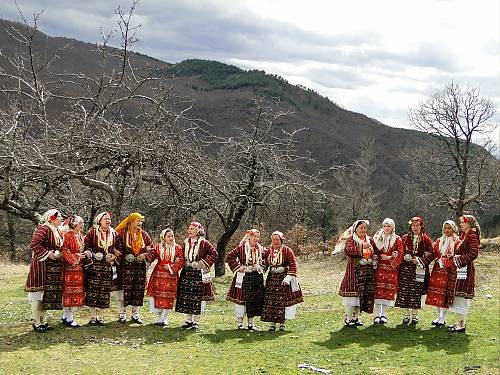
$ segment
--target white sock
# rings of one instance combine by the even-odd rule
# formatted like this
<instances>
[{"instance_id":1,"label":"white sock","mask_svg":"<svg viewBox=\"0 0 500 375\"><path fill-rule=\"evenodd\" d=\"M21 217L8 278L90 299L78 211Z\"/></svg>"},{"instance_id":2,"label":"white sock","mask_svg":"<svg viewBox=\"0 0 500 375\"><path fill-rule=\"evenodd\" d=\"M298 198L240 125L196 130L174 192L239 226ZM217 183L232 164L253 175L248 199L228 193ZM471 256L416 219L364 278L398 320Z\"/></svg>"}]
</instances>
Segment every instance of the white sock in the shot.
<instances>
[{"instance_id":1,"label":"white sock","mask_svg":"<svg viewBox=\"0 0 500 375\"><path fill-rule=\"evenodd\" d=\"M387 309L387 305L380 305L380 316L382 316L387 317L386 313Z\"/></svg>"},{"instance_id":2,"label":"white sock","mask_svg":"<svg viewBox=\"0 0 500 375\"><path fill-rule=\"evenodd\" d=\"M31 301L32 320L34 325L36 326L40 325L41 321L41 301L35 301Z\"/></svg>"},{"instance_id":3,"label":"white sock","mask_svg":"<svg viewBox=\"0 0 500 375\"><path fill-rule=\"evenodd\" d=\"M446 321L446 317L448 312L448 308L440 308L440 312L439 323L444 323Z\"/></svg>"},{"instance_id":4,"label":"white sock","mask_svg":"<svg viewBox=\"0 0 500 375\"><path fill-rule=\"evenodd\" d=\"M193 315L191 314L186 314L186 322L192 323L193 321Z\"/></svg>"},{"instance_id":5,"label":"white sock","mask_svg":"<svg viewBox=\"0 0 500 375\"><path fill-rule=\"evenodd\" d=\"M200 319L201 315L202 314L196 314L198 315L194 315L193 318L193 323L199 324Z\"/></svg>"},{"instance_id":6,"label":"white sock","mask_svg":"<svg viewBox=\"0 0 500 375\"><path fill-rule=\"evenodd\" d=\"M352 320L354 312L354 306L346 305L344 306L345 312L345 316L346 316L345 320L348 321Z\"/></svg>"},{"instance_id":7,"label":"white sock","mask_svg":"<svg viewBox=\"0 0 500 375\"><path fill-rule=\"evenodd\" d=\"M248 324L249 326L253 326L254 325L253 318L248 318Z\"/></svg>"},{"instance_id":8,"label":"white sock","mask_svg":"<svg viewBox=\"0 0 500 375\"><path fill-rule=\"evenodd\" d=\"M135 319L139 318L139 306L132 306L132 317L137 318Z\"/></svg>"}]
</instances>

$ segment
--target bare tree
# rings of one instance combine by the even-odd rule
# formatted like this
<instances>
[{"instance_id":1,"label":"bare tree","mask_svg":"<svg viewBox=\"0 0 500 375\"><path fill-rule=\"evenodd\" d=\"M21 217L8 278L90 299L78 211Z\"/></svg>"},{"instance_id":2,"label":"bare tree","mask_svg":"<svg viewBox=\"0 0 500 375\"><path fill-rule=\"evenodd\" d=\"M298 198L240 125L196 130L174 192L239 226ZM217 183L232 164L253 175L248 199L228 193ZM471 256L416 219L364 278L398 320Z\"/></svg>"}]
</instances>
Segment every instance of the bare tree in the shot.
<instances>
[{"instance_id":1,"label":"bare tree","mask_svg":"<svg viewBox=\"0 0 500 375\"><path fill-rule=\"evenodd\" d=\"M227 244L246 216L251 215L251 225L256 225L257 210L266 205L277 195L286 195L289 206L294 206L295 197L302 195L307 191L313 193L318 189L321 182L316 174L301 172L300 166L305 170L314 163L310 158L298 155L295 149L297 136L301 130L285 131L284 119L291 112L281 109L279 102L270 103L261 98L256 98L248 121L234 128L234 136L220 140L219 156L213 161L202 163L197 173L200 199L209 208L207 212L216 215L221 224L221 233L217 239L218 258L216 264L216 276L225 274L225 257ZM214 144L207 144L209 148Z\"/></svg>"},{"instance_id":2,"label":"bare tree","mask_svg":"<svg viewBox=\"0 0 500 375\"><path fill-rule=\"evenodd\" d=\"M380 198L384 192L384 188L372 185L373 175L376 171L376 167L375 160L376 156L375 143L373 139L364 138L362 142L360 155L352 165L338 171L336 177L338 184L338 195L341 197L338 199L337 214L340 228L345 228L357 219L378 219L381 213L382 202Z\"/></svg>"},{"instance_id":3,"label":"bare tree","mask_svg":"<svg viewBox=\"0 0 500 375\"><path fill-rule=\"evenodd\" d=\"M473 87L465 87L458 83L453 82L446 85L443 90L430 95L415 108L410 110L409 116L411 122L415 127L431 136L436 140L438 152L433 151L425 158L417 161L426 167L420 169L420 173L410 176L415 185L427 188L427 199L435 195L440 205L445 205L454 212L457 218L463 214L466 208L483 204L489 199L493 198L497 192L498 172L498 163L488 151L488 141L482 142L490 133L494 126L492 120L495 114L495 107L493 101L482 94L479 88ZM482 143L480 146L474 142Z\"/></svg>"}]
</instances>

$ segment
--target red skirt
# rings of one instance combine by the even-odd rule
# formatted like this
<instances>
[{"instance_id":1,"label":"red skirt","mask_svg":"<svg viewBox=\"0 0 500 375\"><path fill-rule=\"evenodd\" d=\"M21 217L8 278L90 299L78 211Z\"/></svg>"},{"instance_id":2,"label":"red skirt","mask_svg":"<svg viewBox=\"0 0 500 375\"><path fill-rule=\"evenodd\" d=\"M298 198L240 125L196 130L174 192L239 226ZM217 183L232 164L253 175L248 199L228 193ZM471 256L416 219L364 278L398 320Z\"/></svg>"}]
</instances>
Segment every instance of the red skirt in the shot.
<instances>
[{"instance_id":1,"label":"red skirt","mask_svg":"<svg viewBox=\"0 0 500 375\"><path fill-rule=\"evenodd\" d=\"M394 301L396 297L398 282L398 271L393 269L392 266L385 264L381 264L376 271L375 282L375 290L374 299L380 299Z\"/></svg>"},{"instance_id":2,"label":"red skirt","mask_svg":"<svg viewBox=\"0 0 500 375\"><path fill-rule=\"evenodd\" d=\"M456 278L456 271L449 269L442 269L437 261L434 265L430 278L428 291L425 303L428 305L444 308L448 308L452 305L455 292Z\"/></svg>"},{"instance_id":3,"label":"red skirt","mask_svg":"<svg viewBox=\"0 0 500 375\"><path fill-rule=\"evenodd\" d=\"M155 267L149 281L147 291L147 295L154 298L154 307L160 309L172 309L177 293L177 274L172 275L165 267L169 262L161 261Z\"/></svg>"},{"instance_id":4,"label":"red skirt","mask_svg":"<svg viewBox=\"0 0 500 375\"><path fill-rule=\"evenodd\" d=\"M63 285L63 307L80 307L84 305L85 294L84 293L84 275L82 266L79 263L75 266L71 267L67 265L64 272Z\"/></svg>"}]
</instances>

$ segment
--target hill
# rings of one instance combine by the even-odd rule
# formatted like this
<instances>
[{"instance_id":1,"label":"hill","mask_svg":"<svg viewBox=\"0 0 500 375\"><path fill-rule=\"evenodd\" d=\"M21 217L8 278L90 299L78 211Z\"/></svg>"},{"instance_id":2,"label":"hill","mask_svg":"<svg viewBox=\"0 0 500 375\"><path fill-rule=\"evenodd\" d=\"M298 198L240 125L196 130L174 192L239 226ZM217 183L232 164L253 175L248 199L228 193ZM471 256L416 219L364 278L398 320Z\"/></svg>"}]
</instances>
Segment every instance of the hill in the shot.
<instances>
[{"instance_id":1,"label":"hill","mask_svg":"<svg viewBox=\"0 0 500 375\"><path fill-rule=\"evenodd\" d=\"M401 179L408 171L408 163L401 155L411 154L419 148L434 149L433 141L422 133L412 130L389 127L376 120L341 107L335 103L335 98L326 98L311 90L299 85L293 85L280 77L256 70L246 71L234 66L215 61L199 60L186 60L174 65L136 53L132 59L135 66L168 80L176 94L189 98L194 103L190 114L211 124L211 131L221 135L230 135L234 126L242 124L248 116L251 99L258 95L273 99L279 99L283 108L291 108L294 112L283 125L288 130L306 128L297 147L304 153L308 152L326 168L336 165L352 164L360 155L360 147L364 138L373 140L376 148L371 185L385 192L381 202L384 215L406 219L407 212L401 212L400 202L403 194ZM42 32L34 45L36 53L42 56L50 56L57 52L59 58L52 64L51 72L61 74L75 73L96 74L101 68L98 50L94 44L59 37L49 37ZM15 56L20 46L8 35L10 30L24 26L10 21L0 20L0 43L3 56ZM327 187L330 191L342 194L334 178L329 178ZM117 67L110 64L106 69L112 70ZM0 97L0 106L5 104ZM58 53L63 46L67 47Z\"/></svg>"}]
</instances>

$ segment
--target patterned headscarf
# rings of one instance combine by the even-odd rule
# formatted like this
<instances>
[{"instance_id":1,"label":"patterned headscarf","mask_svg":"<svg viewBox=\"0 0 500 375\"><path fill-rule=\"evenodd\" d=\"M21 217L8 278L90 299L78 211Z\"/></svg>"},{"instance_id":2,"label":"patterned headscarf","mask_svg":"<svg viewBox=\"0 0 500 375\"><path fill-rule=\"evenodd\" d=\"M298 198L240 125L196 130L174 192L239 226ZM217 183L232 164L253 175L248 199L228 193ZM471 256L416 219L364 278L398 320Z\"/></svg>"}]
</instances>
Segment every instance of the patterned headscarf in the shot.
<instances>
[{"instance_id":1,"label":"patterned headscarf","mask_svg":"<svg viewBox=\"0 0 500 375\"><path fill-rule=\"evenodd\" d=\"M58 217L62 216L61 212L57 209L51 209L47 211L41 216L40 223L43 224L48 223L55 220Z\"/></svg>"},{"instance_id":2,"label":"patterned headscarf","mask_svg":"<svg viewBox=\"0 0 500 375\"><path fill-rule=\"evenodd\" d=\"M125 219L121 221L115 229L117 232L123 229L128 227L130 224L136 220L144 220L144 216L142 214L135 212L130 214L125 218Z\"/></svg>"},{"instance_id":3,"label":"patterned headscarf","mask_svg":"<svg viewBox=\"0 0 500 375\"><path fill-rule=\"evenodd\" d=\"M470 215L462 215L460 219L464 222L469 224L470 228L477 233L479 239L480 236L481 230L481 229L477 220L474 216Z\"/></svg>"},{"instance_id":4,"label":"patterned headscarf","mask_svg":"<svg viewBox=\"0 0 500 375\"><path fill-rule=\"evenodd\" d=\"M194 221L190 223L189 226L191 226L197 229L197 235L201 237L203 237L205 234L205 230L202 224L198 222Z\"/></svg>"},{"instance_id":5,"label":"patterned headscarf","mask_svg":"<svg viewBox=\"0 0 500 375\"><path fill-rule=\"evenodd\" d=\"M410 219L408 223L409 225L409 229L411 232L411 227L413 222L419 222L421 226L421 233L424 233L425 231L424 224L424 220L423 218L418 216L414 216L414 217Z\"/></svg>"}]
</instances>

